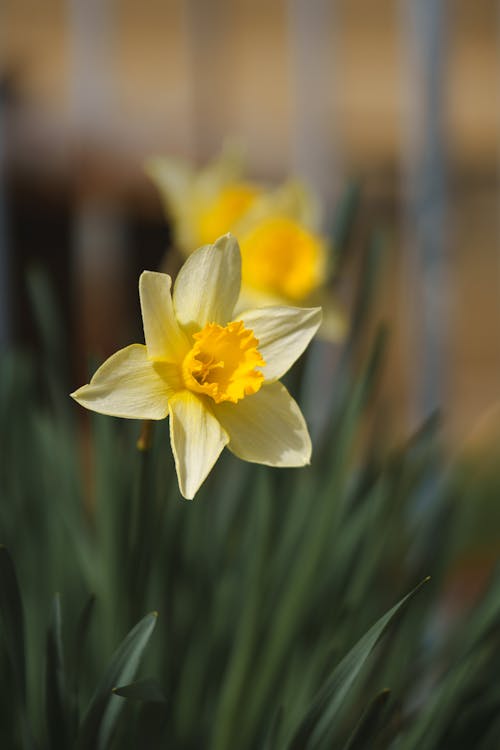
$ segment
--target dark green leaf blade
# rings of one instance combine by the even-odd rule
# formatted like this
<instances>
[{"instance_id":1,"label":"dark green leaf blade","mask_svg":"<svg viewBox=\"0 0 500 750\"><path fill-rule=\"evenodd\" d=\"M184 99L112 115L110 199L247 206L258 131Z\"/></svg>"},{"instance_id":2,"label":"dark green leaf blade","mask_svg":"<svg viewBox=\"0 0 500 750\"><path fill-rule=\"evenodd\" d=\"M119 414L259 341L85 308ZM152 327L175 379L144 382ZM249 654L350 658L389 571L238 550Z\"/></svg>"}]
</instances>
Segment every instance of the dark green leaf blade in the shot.
<instances>
[{"instance_id":1,"label":"dark green leaf blade","mask_svg":"<svg viewBox=\"0 0 500 750\"><path fill-rule=\"evenodd\" d=\"M348 183L338 202L332 234L333 250L334 260L335 258L334 270L342 263L345 258L346 253L359 210L361 195L361 186L360 181L355 179Z\"/></svg>"},{"instance_id":2,"label":"dark green leaf blade","mask_svg":"<svg viewBox=\"0 0 500 750\"><path fill-rule=\"evenodd\" d=\"M66 683L63 650L62 637L62 622L60 596L56 594L53 601L52 618L47 637L46 674L45 684L46 690L46 712L47 730L50 746L54 750L63 750L69 746L69 721L67 703Z\"/></svg>"},{"instance_id":3,"label":"dark green leaf blade","mask_svg":"<svg viewBox=\"0 0 500 750\"><path fill-rule=\"evenodd\" d=\"M262 750L276 750L279 735L283 719L283 706L280 705L275 714L263 741Z\"/></svg>"},{"instance_id":4,"label":"dark green leaf blade","mask_svg":"<svg viewBox=\"0 0 500 750\"><path fill-rule=\"evenodd\" d=\"M91 594L85 604L81 612L77 623L76 636L73 646L74 652L73 662L74 668L73 691L76 697L78 696L81 667L89 630L95 606L96 598L94 594Z\"/></svg>"},{"instance_id":5,"label":"dark green leaf blade","mask_svg":"<svg viewBox=\"0 0 500 750\"><path fill-rule=\"evenodd\" d=\"M376 733L380 726L388 700L390 696L390 690L384 689L370 702L353 732L344 750L362 750L368 747L373 743Z\"/></svg>"},{"instance_id":6,"label":"dark green leaf blade","mask_svg":"<svg viewBox=\"0 0 500 750\"><path fill-rule=\"evenodd\" d=\"M126 685L113 688L113 693L121 697L142 702L159 703L166 703L166 698L160 686L156 680L152 678L146 678Z\"/></svg>"},{"instance_id":7,"label":"dark green leaf blade","mask_svg":"<svg viewBox=\"0 0 500 750\"><path fill-rule=\"evenodd\" d=\"M328 740L336 716L346 696L367 659L391 623L429 579L425 579L412 591L380 618L339 663L314 700L294 734L289 745L289 750L304 750L304 748L317 748L324 745Z\"/></svg>"},{"instance_id":8,"label":"dark green leaf blade","mask_svg":"<svg viewBox=\"0 0 500 750\"><path fill-rule=\"evenodd\" d=\"M22 602L15 569L12 559L8 550L4 545L0 545L0 621L7 652L11 661L20 696L24 705L26 701L26 674L25 651L25 626Z\"/></svg>"},{"instance_id":9,"label":"dark green leaf blade","mask_svg":"<svg viewBox=\"0 0 500 750\"><path fill-rule=\"evenodd\" d=\"M124 703L113 692L114 686L133 680L144 650L154 629L158 614L154 612L147 615L131 630L115 652L107 670L90 703L78 735L76 746L77 750L105 750L108 746L109 741Z\"/></svg>"}]
</instances>

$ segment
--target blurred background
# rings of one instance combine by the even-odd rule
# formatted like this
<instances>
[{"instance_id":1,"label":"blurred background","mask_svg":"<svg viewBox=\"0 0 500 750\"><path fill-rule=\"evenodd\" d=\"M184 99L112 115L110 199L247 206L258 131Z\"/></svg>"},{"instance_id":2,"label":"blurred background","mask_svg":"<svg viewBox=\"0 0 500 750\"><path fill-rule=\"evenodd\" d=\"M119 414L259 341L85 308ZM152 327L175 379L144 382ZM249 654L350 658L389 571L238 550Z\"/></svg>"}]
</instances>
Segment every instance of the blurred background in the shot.
<instances>
[{"instance_id":1,"label":"blurred background","mask_svg":"<svg viewBox=\"0 0 500 750\"><path fill-rule=\"evenodd\" d=\"M364 242L372 229L381 226L387 239L377 317L389 320L392 336L381 393L397 432L405 433L438 405L443 406L448 444L459 447L487 413L495 426L500 387L500 259L498 214L500 15L494 0L274 0L145 0L139 3L131 0L2 0L0 7L0 342L33 345L33 325L26 292L26 270L35 263L49 270L59 304L65 312L65 330L71 353L72 388L84 381L89 354L101 359L132 340L140 325L136 278L142 269L158 267L170 237L157 192L142 170L144 159L153 154L176 155L201 166L218 153L226 137L236 137L246 146L250 177L276 183L293 174L306 179L321 197L327 229L346 185L355 177L362 186L362 200L354 244ZM348 276L339 280L339 293L348 307L352 287Z\"/></svg>"}]
</instances>

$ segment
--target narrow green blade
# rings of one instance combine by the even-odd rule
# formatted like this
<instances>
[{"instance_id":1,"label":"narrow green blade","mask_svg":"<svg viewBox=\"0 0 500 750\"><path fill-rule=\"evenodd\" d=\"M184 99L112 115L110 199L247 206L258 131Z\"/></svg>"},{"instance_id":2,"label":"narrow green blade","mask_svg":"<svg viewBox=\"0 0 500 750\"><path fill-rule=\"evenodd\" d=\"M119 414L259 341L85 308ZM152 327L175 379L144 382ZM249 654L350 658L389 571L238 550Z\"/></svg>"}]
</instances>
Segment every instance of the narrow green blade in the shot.
<instances>
[{"instance_id":1,"label":"narrow green blade","mask_svg":"<svg viewBox=\"0 0 500 750\"><path fill-rule=\"evenodd\" d=\"M26 701L26 676L25 653L25 627L22 603L16 574L13 562L8 549L0 544L0 621L7 652L12 665L19 692L24 705Z\"/></svg>"},{"instance_id":2,"label":"narrow green blade","mask_svg":"<svg viewBox=\"0 0 500 750\"><path fill-rule=\"evenodd\" d=\"M69 728L66 685L62 638L62 622L60 596L56 594L53 601L52 618L47 637L46 675L45 679L46 695L46 711L47 731L51 749L56 750L63 750L69 746Z\"/></svg>"},{"instance_id":3,"label":"narrow green blade","mask_svg":"<svg viewBox=\"0 0 500 750\"><path fill-rule=\"evenodd\" d=\"M159 703L166 703L166 698L160 686L156 680L152 678L147 678L122 686L113 688L113 693L121 697L142 702Z\"/></svg>"},{"instance_id":4,"label":"narrow green blade","mask_svg":"<svg viewBox=\"0 0 500 750\"><path fill-rule=\"evenodd\" d=\"M318 748L327 746L332 729L334 730L336 717L349 691L367 659L389 626L395 618L429 579L426 579L379 619L351 650L337 666L324 686L318 694L294 734L289 746L289 750L304 750L304 748Z\"/></svg>"},{"instance_id":5,"label":"narrow green blade","mask_svg":"<svg viewBox=\"0 0 500 750\"><path fill-rule=\"evenodd\" d=\"M122 683L126 684L134 678L144 650L154 629L157 618L157 613L153 612L144 617L129 633L113 655L109 666L90 703L78 735L76 750L103 750L107 747L120 713L125 703L112 693L114 687Z\"/></svg>"},{"instance_id":6,"label":"narrow green blade","mask_svg":"<svg viewBox=\"0 0 500 750\"><path fill-rule=\"evenodd\" d=\"M361 186L359 180L352 180L346 187L342 195L339 200L335 217L332 235L333 247L333 251L335 262L334 269L340 265L345 258L350 242L350 238L355 225L359 209L361 194Z\"/></svg>"},{"instance_id":7,"label":"narrow green blade","mask_svg":"<svg viewBox=\"0 0 500 750\"><path fill-rule=\"evenodd\" d=\"M375 696L366 709L345 747L345 750L363 750L373 744L376 734L380 727L388 700L390 696L390 691L386 689Z\"/></svg>"}]
</instances>

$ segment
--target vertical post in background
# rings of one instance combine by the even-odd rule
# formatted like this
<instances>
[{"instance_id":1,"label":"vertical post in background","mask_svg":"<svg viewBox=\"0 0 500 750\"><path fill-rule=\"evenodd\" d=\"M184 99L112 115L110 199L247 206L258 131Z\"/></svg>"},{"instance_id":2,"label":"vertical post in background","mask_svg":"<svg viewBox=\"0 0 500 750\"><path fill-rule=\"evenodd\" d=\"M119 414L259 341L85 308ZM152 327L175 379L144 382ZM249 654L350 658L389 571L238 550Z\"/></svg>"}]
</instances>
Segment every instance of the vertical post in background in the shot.
<instances>
[{"instance_id":1,"label":"vertical post in background","mask_svg":"<svg viewBox=\"0 0 500 750\"><path fill-rule=\"evenodd\" d=\"M110 60L112 16L114 0L68 0L68 8L71 76L69 97L71 102L73 125L81 131L94 134L99 138L109 126L111 113L110 106L113 99L113 91Z\"/></svg>"},{"instance_id":2,"label":"vertical post in background","mask_svg":"<svg viewBox=\"0 0 500 750\"><path fill-rule=\"evenodd\" d=\"M70 97L72 108L74 142L73 167L76 171L76 198L73 221L74 282L77 311L79 350L86 358L90 354L109 354L120 340L125 320L124 290L126 269L125 238L122 215L110 192L113 181L108 178L102 164L113 163L110 152L117 135L115 128L117 121L113 107L114 95L112 56L113 0L69 0L69 12L72 72Z\"/></svg>"},{"instance_id":3,"label":"vertical post in background","mask_svg":"<svg viewBox=\"0 0 500 750\"><path fill-rule=\"evenodd\" d=\"M231 3L227 0L187 0L182 4L190 67L191 127L193 154L199 159L208 154L210 159L220 150L223 137L227 134L227 125L225 121L227 93L225 74L226 66L232 63L224 55L225 38L228 32L226 18L231 8Z\"/></svg>"},{"instance_id":4,"label":"vertical post in background","mask_svg":"<svg viewBox=\"0 0 500 750\"><path fill-rule=\"evenodd\" d=\"M443 130L444 80L446 53L445 22L445 0L402 0L404 47L407 51L405 89L405 101L407 117L405 124L406 137L403 170L405 206L404 226L405 230L406 277L403 284L405 305L409 327L409 365L413 373L410 415L411 427L415 426L441 406L446 384L447 334L449 319L449 298L446 241L446 167Z\"/></svg>"},{"instance_id":5,"label":"vertical post in background","mask_svg":"<svg viewBox=\"0 0 500 750\"><path fill-rule=\"evenodd\" d=\"M337 0L288 0L287 6L290 47L290 88L292 99L292 120L291 127L293 171L311 187L319 198L323 220L322 231L331 237L335 212L335 206L341 183L341 168L335 115L337 74L335 41L337 37ZM309 349L302 386L301 404L306 414L313 439L321 434L326 425L333 401L331 390L331 374L335 371L339 350L316 338ZM320 410L317 406L318 389L324 394L330 394Z\"/></svg>"},{"instance_id":6,"label":"vertical post in background","mask_svg":"<svg viewBox=\"0 0 500 750\"><path fill-rule=\"evenodd\" d=\"M290 70L292 101L292 132L293 165L295 172L316 190L326 210L326 214L330 217L340 182L340 161L338 143L338 132L335 127L335 116L336 68L335 64L336 10L336 0L287 0L291 59Z\"/></svg>"},{"instance_id":7,"label":"vertical post in background","mask_svg":"<svg viewBox=\"0 0 500 750\"><path fill-rule=\"evenodd\" d=\"M6 104L4 91L0 87L0 352L4 350L10 342L9 277L9 265L7 230L6 185L5 173L7 168L5 162L6 150L5 144L6 136L6 129L5 125L6 115Z\"/></svg>"},{"instance_id":8,"label":"vertical post in background","mask_svg":"<svg viewBox=\"0 0 500 750\"><path fill-rule=\"evenodd\" d=\"M500 3L498 3L496 10L496 22L495 26L496 34L497 65L496 69L497 81L500 71L500 55L498 51L500 50ZM496 199L497 211L499 207L500 197L500 141L497 139L497 154L495 175L496 193ZM497 95L496 104L496 115L497 137L500 133L500 102ZM500 248L500 210L497 214L496 234L497 248Z\"/></svg>"}]
</instances>

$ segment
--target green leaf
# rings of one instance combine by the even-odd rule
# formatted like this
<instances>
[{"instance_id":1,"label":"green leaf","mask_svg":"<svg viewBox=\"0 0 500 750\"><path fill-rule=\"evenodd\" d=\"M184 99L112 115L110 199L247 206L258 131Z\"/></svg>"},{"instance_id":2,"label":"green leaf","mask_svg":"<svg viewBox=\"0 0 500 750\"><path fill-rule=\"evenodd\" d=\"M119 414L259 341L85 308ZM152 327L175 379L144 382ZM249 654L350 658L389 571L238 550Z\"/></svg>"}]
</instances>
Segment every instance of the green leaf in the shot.
<instances>
[{"instance_id":1,"label":"green leaf","mask_svg":"<svg viewBox=\"0 0 500 750\"><path fill-rule=\"evenodd\" d=\"M113 688L113 693L121 697L142 702L159 703L166 703L166 698L160 686L156 680L152 678L145 678L145 679L133 682L127 685Z\"/></svg>"},{"instance_id":2,"label":"green leaf","mask_svg":"<svg viewBox=\"0 0 500 750\"><path fill-rule=\"evenodd\" d=\"M53 602L52 619L47 636L46 677L45 681L46 693L46 715L48 739L52 750L65 750L69 743L69 727L66 694L66 683L63 652L62 635L62 624L60 600L60 595L56 594Z\"/></svg>"},{"instance_id":3,"label":"green leaf","mask_svg":"<svg viewBox=\"0 0 500 750\"><path fill-rule=\"evenodd\" d=\"M497 564L487 590L482 600L467 619L466 627L459 634L463 653L467 655L480 645L483 640L487 638L489 634L498 630L500 623L500 565Z\"/></svg>"},{"instance_id":4,"label":"green leaf","mask_svg":"<svg viewBox=\"0 0 500 750\"><path fill-rule=\"evenodd\" d=\"M0 621L7 652L13 668L14 674L23 705L26 703L26 671L24 642L25 638L25 627L22 603L16 574L13 562L8 550L4 545L0 545Z\"/></svg>"},{"instance_id":5,"label":"green leaf","mask_svg":"<svg viewBox=\"0 0 500 750\"><path fill-rule=\"evenodd\" d=\"M401 750L419 750L423 748L436 749L444 747L443 741L447 728L455 724L461 700L469 688L478 665L477 658L470 657L450 669L440 684L434 688L426 700L416 719L398 745Z\"/></svg>"},{"instance_id":6,"label":"green leaf","mask_svg":"<svg viewBox=\"0 0 500 750\"><path fill-rule=\"evenodd\" d=\"M74 644L74 689L77 693L78 688L83 657L86 643L96 600L95 596L91 593L78 619L76 631L76 636Z\"/></svg>"},{"instance_id":7,"label":"green leaf","mask_svg":"<svg viewBox=\"0 0 500 750\"><path fill-rule=\"evenodd\" d=\"M334 222L333 233L333 253L335 261L333 269L335 273L336 268L345 258L346 252L358 212L361 194L361 188L359 180L352 180L346 187L338 203Z\"/></svg>"},{"instance_id":8,"label":"green leaf","mask_svg":"<svg viewBox=\"0 0 500 750\"><path fill-rule=\"evenodd\" d=\"M53 358L59 363L62 357L61 344L64 340L62 322L62 318L56 304L53 290L46 270L39 266L33 266L28 269L26 280L30 301L33 308L35 321L38 327L43 347L48 357Z\"/></svg>"},{"instance_id":9,"label":"green leaf","mask_svg":"<svg viewBox=\"0 0 500 750\"><path fill-rule=\"evenodd\" d=\"M279 735L283 720L283 706L279 706L275 714L262 744L262 750L276 750Z\"/></svg>"},{"instance_id":10,"label":"green leaf","mask_svg":"<svg viewBox=\"0 0 500 750\"><path fill-rule=\"evenodd\" d=\"M8 549L4 545L0 545L0 622L8 656L12 666L16 686L19 696L19 713L22 744L25 750L34 750L35 744L26 709L26 670L25 647L25 623L21 597L14 565Z\"/></svg>"},{"instance_id":11,"label":"green leaf","mask_svg":"<svg viewBox=\"0 0 500 750\"><path fill-rule=\"evenodd\" d=\"M369 240L367 250L364 256L354 309L350 335L351 343L357 341L364 327L365 323L369 320L376 294L381 273L382 260L384 255L386 255L386 240L384 234L379 230L373 232Z\"/></svg>"},{"instance_id":12,"label":"green leaf","mask_svg":"<svg viewBox=\"0 0 500 750\"><path fill-rule=\"evenodd\" d=\"M113 692L113 688L121 683L127 683L134 678L144 650L154 629L157 618L157 613L153 612L144 617L129 633L113 655L110 664L89 705L78 735L76 750L103 750L107 748L121 710L125 704Z\"/></svg>"},{"instance_id":13,"label":"green leaf","mask_svg":"<svg viewBox=\"0 0 500 750\"><path fill-rule=\"evenodd\" d=\"M253 522L250 526L247 553L248 567L244 587L245 595L234 632L234 644L223 681L220 700L215 717L213 746L219 749L233 746L232 740L239 717L238 707L241 703L247 681L252 670L252 662L258 636L258 624L262 606L262 582L266 575L265 556L269 531L269 510L272 499L268 473L264 470L259 473L255 488L254 502L256 510L252 517Z\"/></svg>"},{"instance_id":14,"label":"green leaf","mask_svg":"<svg viewBox=\"0 0 500 750\"><path fill-rule=\"evenodd\" d=\"M401 612L420 589L430 579L426 579L379 619L372 627L340 662L314 700L295 732L289 745L289 750L300 750L318 748L327 746L335 729L335 719L346 697L367 659L396 616Z\"/></svg>"},{"instance_id":15,"label":"green leaf","mask_svg":"<svg viewBox=\"0 0 500 750\"><path fill-rule=\"evenodd\" d=\"M154 702L141 702L139 706L137 721L136 742L132 747L145 748L149 750L160 750L171 747L171 732L167 735L168 722L171 717L165 708L165 704Z\"/></svg>"},{"instance_id":16,"label":"green leaf","mask_svg":"<svg viewBox=\"0 0 500 750\"><path fill-rule=\"evenodd\" d=\"M381 725L387 703L390 696L390 690L384 689L373 699L363 714L359 722L345 747L345 750L363 750L373 745L376 734Z\"/></svg>"},{"instance_id":17,"label":"green leaf","mask_svg":"<svg viewBox=\"0 0 500 750\"><path fill-rule=\"evenodd\" d=\"M89 630L95 606L96 598L92 593L87 600L77 620L76 633L72 646L72 651L73 657L71 662L73 674L72 673L71 688L73 698L72 715L71 722L73 734L76 733L79 723L80 712L79 705L79 698L80 684Z\"/></svg>"}]
</instances>

